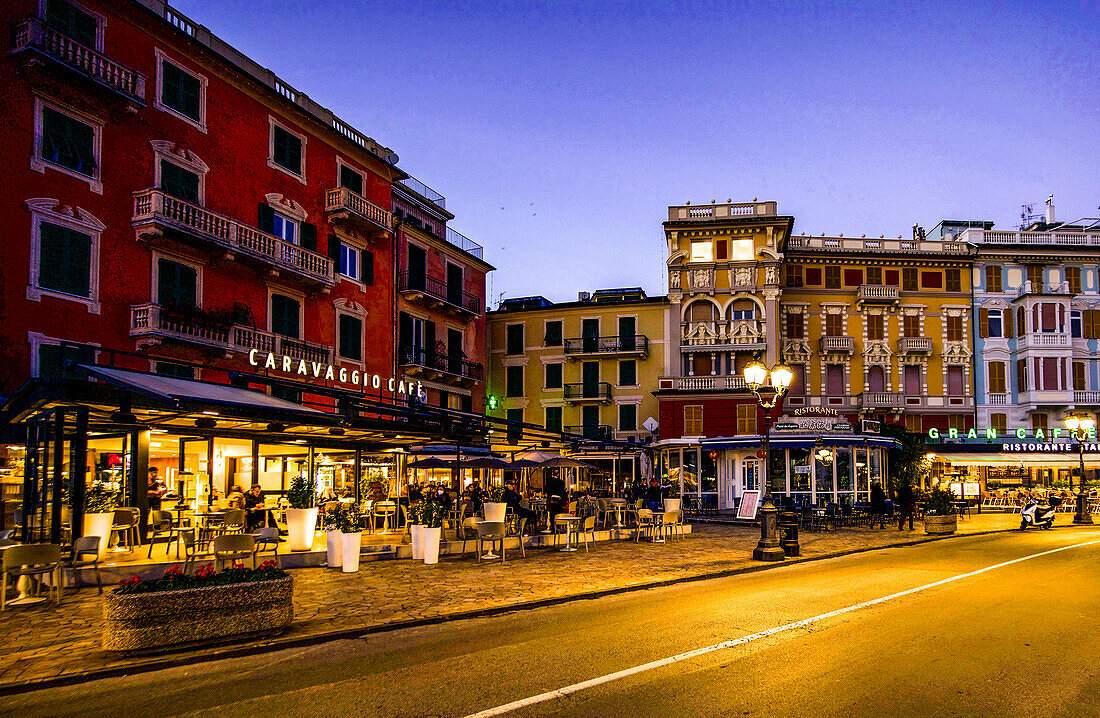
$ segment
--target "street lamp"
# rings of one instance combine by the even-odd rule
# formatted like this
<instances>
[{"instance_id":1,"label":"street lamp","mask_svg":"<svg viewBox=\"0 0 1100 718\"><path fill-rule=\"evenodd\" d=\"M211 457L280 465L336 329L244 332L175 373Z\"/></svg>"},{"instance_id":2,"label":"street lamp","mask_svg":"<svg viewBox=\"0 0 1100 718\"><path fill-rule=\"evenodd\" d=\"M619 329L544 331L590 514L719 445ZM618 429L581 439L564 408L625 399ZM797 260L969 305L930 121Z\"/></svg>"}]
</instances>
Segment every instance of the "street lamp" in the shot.
<instances>
[{"instance_id":1,"label":"street lamp","mask_svg":"<svg viewBox=\"0 0 1100 718\"><path fill-rule=\"evenodd\" d=\"M793 377L793 371L782 362L769 369L759 360L752 360L743 370L745 382L764 411L764 428L762 444L763 454L761 483L764 491L763 502L760 508L761 520L761 537L753 553L753 560L778 561L785 559L784 550L780 545L777 527L777 510L772 502L769 480L770 476L770 453L769 446L771 423L771 411L789 388ZM761 393L761 389L766 389L763 384L770 373L770 398Z\"/></svg>"},{"instance_id":2,"label":"street lamp","mask_svg":"<svg viewBox=\"0 0 1100 718\"><path fill-rule=\"evenodd\" d=\"M1092 417L1084 413L1072 413L1064 419L1065 426L1074 435L1078 442L1080 475L1078 491L1076 498L1076 512L1073 520L1073 524L1092 524L1093 522L1088 511L1088 498L1085 492L1085 467L1083 458L1084 450L1084 441L1089 432L1095 428L1096 422ZM1072 493L1072 473L1070 479L1070 489Z\"/></svg>"}]
</instances>

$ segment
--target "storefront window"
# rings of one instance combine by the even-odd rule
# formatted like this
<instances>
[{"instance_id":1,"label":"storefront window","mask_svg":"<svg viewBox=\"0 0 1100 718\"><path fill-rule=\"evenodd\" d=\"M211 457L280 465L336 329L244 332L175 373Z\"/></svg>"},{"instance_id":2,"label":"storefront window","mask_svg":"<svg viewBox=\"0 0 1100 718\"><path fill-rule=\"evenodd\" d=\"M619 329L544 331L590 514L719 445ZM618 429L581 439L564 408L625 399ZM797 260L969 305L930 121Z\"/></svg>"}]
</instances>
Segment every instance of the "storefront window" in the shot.
<instances>
[{"instance_id":1,"label":"storefront window","mask_svg":"<svg viewBox=\"0 0 1100 718\"><path fill-rule=\"evenodd\" d=\"M684 491L690 493L699 493L698 465L698 447L683 448L682 461L682 470Z\"/></svg>"},{"instance_id":2,"label":"storefront window","mask_svg":"<svg viewBox=\"0 0 1100 718\"><path fill-rule=\"evenodd\" d=\"M835 460L835 453L830 449L815 454L814 467L815 486L817 503L822 505L834 501L834 492L833 471Z\"/></svg>"},{"instance_id":3,"label":"storefront window","mask_svg":"<svg viewBox=\"0 0 1100 718\"><path fill-rule=\"evenodd\" d=\"M839 494L843 494L840 498L841 502L851 501L851 494L853 486L852 479L852 452L850 447L837 447L834 449L836 470L836 487Z\"/></svg>"},{"instance_id":4,"label":"storefront window","mask_svg":"<svg viewBox=\"0 0 1100 718\"><path fill-rule=\"evenodd\" d=\"M701 487L703 493L712 494L716 494L718 489L717 480L717 459L718 453L711 451L702 451L702 458Z\"/></svg>"},{"instance_id":5,"label":"storefront window","mask_svg":"<svg viewBox=\"0 0 1100 718\"><path fill-rule=\"evenodd\" d=\"M785 449L777 448L773 448L769 450L769 490L774 494L784 494L788 493L787 475L787 458Z\"/></svg>"},{"instance_id":6,"label":"storefront window","mask_svg":"<svg viewBox=\"0 0 1100 718\"><path fill-rule=\"evenodd\" d=\"M811 448L799 447L789 448L789 474L792 494L809 493L810 489L811 470L810 461Z\"/></svg>"}]
</instances>

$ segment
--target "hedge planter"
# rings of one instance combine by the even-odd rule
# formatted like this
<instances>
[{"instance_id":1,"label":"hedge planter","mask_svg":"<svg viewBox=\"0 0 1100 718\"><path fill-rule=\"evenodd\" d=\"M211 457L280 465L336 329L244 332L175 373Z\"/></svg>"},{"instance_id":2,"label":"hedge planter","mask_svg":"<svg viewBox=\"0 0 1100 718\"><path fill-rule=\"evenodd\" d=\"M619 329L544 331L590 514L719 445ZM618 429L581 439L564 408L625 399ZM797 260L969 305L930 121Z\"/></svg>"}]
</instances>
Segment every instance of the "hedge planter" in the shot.
<instances>
[{"instance_id":1,"label":"hedge planter","mask_svg":"<svg viewBox=\"0 0 1100 718\"><path fill-rule=\"evenodd\" d=\"M955 533L957 528L957 516L953 514L949 515L926 515L924 519L925 533L931 535L946 535Z\"/></svg>"},{"instance_id":2,"label":"hedge planter","mask_svg":"<svg viewBox=\"0 0 1100 718\"><path fill-rule=\"evenodd\" d=\"M104 610L103 649L114 652L138 652L180 648L236 637L279 632L293 621L292 587L293 577L279 579L175 590L128 594L104 593Z\"/></svg>"}]
</instances>

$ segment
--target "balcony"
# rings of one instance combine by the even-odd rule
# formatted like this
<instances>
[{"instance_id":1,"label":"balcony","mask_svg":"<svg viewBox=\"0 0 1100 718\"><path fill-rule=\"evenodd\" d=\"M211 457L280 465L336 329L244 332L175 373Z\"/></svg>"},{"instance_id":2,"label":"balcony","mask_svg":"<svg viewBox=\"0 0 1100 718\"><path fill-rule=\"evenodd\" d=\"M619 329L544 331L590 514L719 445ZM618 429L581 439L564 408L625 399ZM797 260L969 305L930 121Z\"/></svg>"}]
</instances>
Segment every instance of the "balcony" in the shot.
<instances>
[{"instance_id":1,"label":"balcony","mask_svg":"<svg viewBox=\"0 0 1100 718\"><path fill-rule=\"evenodd\" d=\"M1100 391L1090 390L1074 390L1073 395L1075 404L1100 404Z\"/></svg>"},{"instance_id":2,"label":"balcony","mask_svg":"<svg viewBox=\"0 0 1100 718\"><path fill-rule=\"evenodd\" d=\"M1030 333L1019 336L1018 343L1019 348L1025 349L1064 348L1070 346L1070 335L1063 333Z\"/></svg>"},{"instance_id":3,"label":"balcony","mask_svg":"<svg viewBox=\"0 0 1100 718\"><path fill-rule=\"evenodd\" d=\"M658 381L658 391L700 392L723 391L748 391L744 378L739 376L702 376L696 377L689 376L685 377L660 377ZM770 382L764 385L770 388Z\"/></svg>"},{"instance_id":4,"label":"balcony","mask_svg":"<svg viewBox=\"0 0 1100 718\"><path fill-rule=\"evenodd\" d=\"M860 407L867 409L900 409L903 405L903 394L899 392L864 392L858 395L858 403Z\"/></svg>"},{"instance_id":5,"label":"balcony","mask_svg":"<svg viewBox=\"0 0 1100 718\"><path fill-rule=\"evenodd\" d=\"M898 342L898 351L902 354L916 354L931 355L933 351L932 339L925 337L901 337Z\"/></svg>"},{"instance_id":6,"label":"balcony","mask_svg":"<svg viewBox=\"0 0 1100 718\"><path fill-rule=\"evenodd\" d=\"M421 304L428 308L441 310L459 316L470 318L480 316L482 303L479 297L443 280L428 276L405 271L398 274L398 291L409 301Z\"/></svg>"},{"instance_id":7,"label":"balcony","mask_svg":"<svg viewBox=\"0 0 1100 718\"><path fill-rule=\"evenodd\" d=\"M331 223L347 223L366 233L368 237L379 238L392 231L393 218L390 212L364 198L346 187L325 190L325 210Z\"/></svg>"},{"instance_id":8,"label":"balcony","mask_svg":"<svg viewBox=\"0 0 1100 718\"><path fill-rule=\"evenodd\" d=\"M854 351L854 339L849 336L826 336L820 338L819 348L821 354L844 354L851 355Z\"/></svg>"},{"instance_id":9,"label":"balcony","mask_svg":"<svg viewBox=\"0 0 1100 718\"><path fill-rule=\"evenodd\" d=\"M857 294L857 306L862 306L867 304L884 305L895 305L899 300L899 288L896 286L878 285L860 285Z\"/></svg>"},{"instance_id":10,"label":"balcony","mask_svg":"<svg viewBox=\"0 0 1100 718\"><path fill-rule=\"evenodd\" d=\"M1062 231L1038 232L987 230L971 228L964 231L959 238L964 241L972 243L1008 245L1027 245L1077 247L1095 247L1100 246L1100 232L1075 231L1071 232Z\"/></svg>"},{"instance_id":11,"label":"balcony","mask_svg":"<svg viewBox=\"0 0 1100 718\"><path fill-rule=\"evenodd\" d=\"M931 409L938 410L947 409L955 411L968 411L974 409L974 397L968 396L932 395L926 396L904 395L904 409Z\"/></svg>"},{"instance_id":12,"label":"balcony","mask_svg":"<svg viewBox=\"0 0 1100 718\"><path fill-rule=\"evenodd\" d=\"M419 376L430 380L441 381L449 384L468 387L483 379L484 374L483 365L469 360L462 357L415 347L402 347L399 352L399 364L409 376Z\"/></svg>"},{"instance_id":13,"label":"balcony","mask_svg":"<svg viewBox=\"0 0 1100 718\"><path fill-rule=\"evenodd\" d=\"M703 351L763 351L767 345L762 323L756 320L736 320L724 322L705 321L681 323L681 349L686 352Z\"/></svg>"},{"instance_id":14,"label":"balcony","mask_svg":"<svg viewBox=\"0 0 1100 718\"><path fill-rule=\"evenodd\" d=\"M605 403L611 403L611 385L607 382L593 382L591 383L568 383L564 385L564 398L568 401L575 403L590 403L594 402Z\"/></svg>"},{"instance_id":15,"label":"balcony","mask_svg":"<svg viewBox=\"0 0 1100 718\"><path fill-rule=\"evenodd\" d=\"M565 339L563 347L564 353L572 358L587 356L633 356L644 357L648 355L648 337L644 335L627 335L623 336L588 337Z\"/></svg>"},{"instance_id":16,"label":"balcony","mask_svg":"<svg viewBox=\"0 0 1100 718\"><path fill-rule=\"evenodd\" d=\"M563 428L566 433L582 436L586 439L596 441L607 442L613 440L613 431L611 426L607 425L583 425L579 426L567 426Z\"/></svg>"},{"instance_id":17,"label":"balcony","mask_svg":"<svg viewBox=\"0 0 1100 718\"><path fill-rule=\"evenodd\" d=\"M333 263L330 258L260 231L226 216L176 198L160 190L150 189L135 193L132 225L138 229L139 237L147 239L169 232L181 238L214 245L228 251L228 259L239 258L267 267L274 275L283 274L328 288L335 284Z\"/></svg>"},{"instance_id":18,"label":"balcony","mask_svg":"<svg viewBox=\"0 0 1100 718\"><path fill-rule=\"evenodd\" d=\"M1027 280L1016 289L1016 298L1021 298L1030 295L1072 295L1070 290L1068 281L1059 283L1050 283L1034 282Z\"/></svg>"},{"instance_id":19,"label":"balcony","mask_svg":"<svg viewBox=\"0 0 1100 718\"><path fill-rule=\"evenodd\" d=\"M825 254L844 252L887 254L966 255L971 253L971 247L964 241L929 239L920 240L899 238L831 237L821 236L815 237L802 235L789 237L785 248L790 251L817 252Z\"/></svg>"},{"instance_id":20,"label":"balcony","mask_svg":"<svg viewBox=\"0 0 1100 718\"><path fill-rule=\"evenodd\" d=\"M129 101L145 107L145 75L118 62L91 48L79 43L46 24L42 18L30 17L13 26L11 55L27 52L36 54L56 66L63 67Z\"/></svg>"},{"instance_id":21,"label":"balcony","mask_svg":"<svg viewBox=\"0 0 1100 718\"><path fill-rule=\"evenodd\" d=\"M131 305L130 336L137 338L139 347L158 344L166 340L208 347L226 352L246 352L252 349L286 355L296 359L330 363L332 358L332 348L322 344L286 337L245 325L233 323L231 313L225 313L224 318L215 317L212 313L204 313L200 310L183 311L151 303Z\"/></svg>"},{"instance_id":22,"label":"balcony","mask_svg":"<svg viewBox=\"0 0 1100 718\"><path fill-rule=\"evenodd\" d=\"M1009 406L1009 394L1004 392L992 392L987 394L986 399L986 404L990 406Z\"/></svg>"}]
</instances>

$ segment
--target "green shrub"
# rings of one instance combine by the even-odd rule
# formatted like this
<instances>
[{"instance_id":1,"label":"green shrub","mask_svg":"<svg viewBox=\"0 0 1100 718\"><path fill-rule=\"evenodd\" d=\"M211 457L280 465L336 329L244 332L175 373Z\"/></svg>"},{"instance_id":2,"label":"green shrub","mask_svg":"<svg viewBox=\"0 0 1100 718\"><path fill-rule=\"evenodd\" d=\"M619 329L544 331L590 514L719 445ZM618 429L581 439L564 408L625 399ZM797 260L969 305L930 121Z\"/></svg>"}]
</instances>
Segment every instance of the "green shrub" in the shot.
<instances>
[{"instance_id":1,"label":"green shrub","mask_svg":"<svg viewBox=\"0 0 1100 718\"><path fill-rule=\"evenodd\" d=\"M300 509L313 508L316 494L316 481L299 476L293 479L286 495L290 508Z\"/></svg>"},{"instance_id":2,"label":"green shrub","mask_svg":"<svg viewBox=\"0 0 1100 718\"><path fill-rule=\"evenodd\" d=\"M335 524L338 530L343 533L354 533L362 531L360 523L362 515L357 504L353 502L342 503L336 507L335 514Z\"/></svg>"},{"instance_id":3,"label":"green shrub","mask_svg":"<svg viewBox=\"0 0 1100 718\"><path fill-rule=\"evenodd\" d=\"M948 489L941 486L936 486L929 490L924 497L925 511L926 515L946 516L954 514L955 510L954 503L957 499L954 493Z\"/></svg>"},{"instance_id":4,"label":"green shrub","mask_svg":"<svg viewBox=\"0 0 1100 718\"><path fill-rule=\"evenodd\" d=\"M111 512L118 506L120 499L120 492L112 489L102 482L95 482L86 489L84 507L84 512L90 514Z\"/></svg>"}]
</instances>

